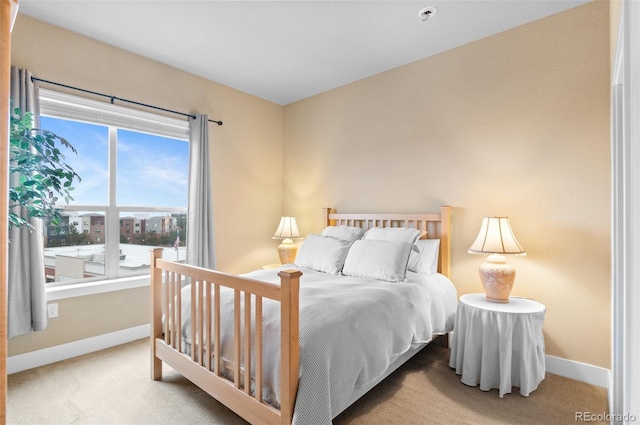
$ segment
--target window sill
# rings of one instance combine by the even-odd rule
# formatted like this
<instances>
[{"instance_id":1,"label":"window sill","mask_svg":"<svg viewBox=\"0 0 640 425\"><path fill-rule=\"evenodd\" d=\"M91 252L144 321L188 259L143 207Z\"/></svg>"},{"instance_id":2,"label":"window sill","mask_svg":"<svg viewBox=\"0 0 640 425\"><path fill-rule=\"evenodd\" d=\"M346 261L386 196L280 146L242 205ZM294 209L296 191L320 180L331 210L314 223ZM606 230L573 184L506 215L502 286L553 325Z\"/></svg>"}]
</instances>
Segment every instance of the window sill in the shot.
<instances>
[{"instance_id":1,"label":"window sill","mask_svg":"<svg viewBox=\"0 0 640 425\"><path fill-rule=\"evenodd\" d=\"M52 301L70 298L109 292L136 288L140 287L149 286L150 282L150 275L142 275L124 278L97 281L46 288L46 297L47 301Z\"/></svg>"}]
</instances>

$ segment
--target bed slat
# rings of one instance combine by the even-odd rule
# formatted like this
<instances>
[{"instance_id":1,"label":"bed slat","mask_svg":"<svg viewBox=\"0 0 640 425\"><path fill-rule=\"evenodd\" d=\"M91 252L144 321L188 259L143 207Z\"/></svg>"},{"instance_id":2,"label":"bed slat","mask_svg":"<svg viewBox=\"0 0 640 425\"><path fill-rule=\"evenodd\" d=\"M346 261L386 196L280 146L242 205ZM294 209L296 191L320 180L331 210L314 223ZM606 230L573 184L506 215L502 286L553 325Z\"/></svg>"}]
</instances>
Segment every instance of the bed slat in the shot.
<instances>
[{"instance_id":1,"label":"bed slat","mask_svg":"<svg viewBox=\"0 0 640 425\"><path fill-rule=\"evenodd\" d=\"M212 319L211 308L212 304L211 295L211 283L207 281L204 284L204 293L206 294L204 310L205 310L206 327L205 352L205 366L207 370L211 371L212 365L211 340L212 342Z\"/></svg>"},{"instance_id":2,"label":"bed slat","mask_svg":"<svg viewBox=\"0 0 640 425\"><path fill-rule=\"evenodd\" d=\"M262 401L262 390L263 362L262 358L263 342L263 337L262 304L262 297L256 295L255 320L255 342L256 362L255 385L255 399L258 401Z\"/></svg>"},{"instance_id":3,"label":"bed slat","mask_svg":"<svg viewBox=\"0 0 640 425\"><path fill-rule=\"evenodd\" d=\"M165 323L164 338L166 344L171 344L170 336L171 330L171 321L173 320L173 316L170 307L170 301L172 298L171 290L172 286L171 281L171 273L167 271L164 271L165 280L164 289L164 297L163 312L169 312L165 317Z\"/></svg>"},{"instance_id":4,"label":"bed slat","mask_svg":"<svg viewBox=\"0 0 640 425\"><path fill-rule=\"evenodd\" d=\"M220 300L220 285L214 283L214 330L215 334L214 347L214 372L216 376L220 376L221 372L220 367L221 366L220 353L221 335L220 337L221 329Z\"/></svg>"},{"instance_id":5,"label":"bed slat","mask_svg":"<svg viewBox=\"0 0 640 425\"><path fill-rule=\"evenodd\" d=\"M241 384L241 305L240 301L241 291L237 289L234 292L234 366L234 383L236 388L240 390Z\"/></svg>"},{"instance_id":6,"label":"bed slat","mask_svg":"<svg viewBox=\"0 0 640 425\"><path fill-rule=\"evenodd\" d=\"M192 322L190 339L191 341L191 357L192 361L197 362L196 349L196 342L197 322L198 324L197 315L197 309L193 309L196 305L196 291L197 281L192 281L191 290L190 292L191 296L191 308ZM197 320L193 320L194 314L196 319Z\"/></svg>"},{"instance_id":7,"label":"bed slat","mask_svg":"<svg viewBox=\"0 0 640 425\"><path fill-rule=\"evenodd\" d=\"M174 273L173 280L173 291L175 295L175 300L176 300L174 309L175 313L175 318L173 326L172 333L174 341L174 346L178 351L182 351L182 340L181 336L182 316L182 275Z\"/></svg>"},{"instance_id":8,"label":"bed slat","mask_svg":"<svg viewBox=\"0 0 640 425\"><path fill-rule=\"evenodd\" d=\"M250 396L251 390L251 315L251 294L245 291L244 300L244 389L246 394Z\"/></svg>"},{"instance_id":9,"label":"bed slat","mask_svg":"<svg viewBox=\"0 0 640 425\"><path fill-rule=\"evenodd\" d=\"M203 281L196 281L195 284L197 288L197 316L198 320L197 333L198 337L197 352L198 362L201 366L205 366L204 356L205 348L204 350L205 340L205 321L206 313L204 309L204 292L203 294L204 286Z\"/></svg>"}]
</instances>

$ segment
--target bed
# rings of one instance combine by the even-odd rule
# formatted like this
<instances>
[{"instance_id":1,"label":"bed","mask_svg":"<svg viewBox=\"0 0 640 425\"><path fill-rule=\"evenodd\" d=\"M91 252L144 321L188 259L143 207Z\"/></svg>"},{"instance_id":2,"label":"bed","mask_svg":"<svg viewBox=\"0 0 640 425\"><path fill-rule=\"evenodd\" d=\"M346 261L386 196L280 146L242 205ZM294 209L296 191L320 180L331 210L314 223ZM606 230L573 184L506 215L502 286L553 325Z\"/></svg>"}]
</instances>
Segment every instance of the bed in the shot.
<instances>
[{"instance_id":1,"label":"bed","mask_svg":"<svg viewBox=\"0 0 640 425\"><path fill-rule=\"evenodd\" d=\"M237 276L164 260L159 249L151 249L151 378L160 381L164 362L252 424L330 424L331 420L429 343L436 341L447 345L447 335L453 328L457 298L456 290L450 280L450 207L442 206L439 213L409 214L340 214L329 208L324 209L323 234L306 236L295 263ZM404 261L405 274L399 277L383 265L384 273L379 275L378 264L385 263L391 246L395 264ZM412 228L419 236L412 242L383 241L374 235L403 235ZM326 242L340 247L329 252L345 252L330 256L334 262L326 260ZM351 240L341 234L361 228L362 232Z\"/></svg>"}]
</instances>

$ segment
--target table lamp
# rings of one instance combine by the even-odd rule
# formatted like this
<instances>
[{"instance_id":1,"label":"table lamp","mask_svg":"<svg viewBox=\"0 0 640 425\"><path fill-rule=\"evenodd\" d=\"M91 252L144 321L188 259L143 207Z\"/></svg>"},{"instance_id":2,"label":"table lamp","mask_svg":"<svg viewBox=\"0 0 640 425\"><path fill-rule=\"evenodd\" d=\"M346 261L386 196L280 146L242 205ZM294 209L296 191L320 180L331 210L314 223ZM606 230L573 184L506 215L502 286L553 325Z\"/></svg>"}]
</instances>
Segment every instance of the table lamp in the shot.
<instances>
[{"instance_id":1,"label":"table lamp","mask_svg":"<svg viewBox=\"0 0 640 425\"><path fill-rule=\"evenodd\" d=\"M515 278L515 268L506 262L505 256L509 255L518 256L523 256L527 254L518 243L513 233L507 217L484 217L479 233L475 241L468 250L469 254L484 255L489 255L486 261L480 266L479 274L488 301L500 303L508 303Z\"/></svg>"},{"instance_id":2,"label":"table lamp","mask_svg":"<svg viewBox=\"0 0 640 425\"><path fill-rule=\"evenodd\" d=\"M295 217L281 217L279 225L272 239L281 239L282 241L278 248L279 259L281 264L290 264L294 262L297 252L297 248L292 239L302 238L299 230L297 224Z\"/></svg>"}]
</instances>

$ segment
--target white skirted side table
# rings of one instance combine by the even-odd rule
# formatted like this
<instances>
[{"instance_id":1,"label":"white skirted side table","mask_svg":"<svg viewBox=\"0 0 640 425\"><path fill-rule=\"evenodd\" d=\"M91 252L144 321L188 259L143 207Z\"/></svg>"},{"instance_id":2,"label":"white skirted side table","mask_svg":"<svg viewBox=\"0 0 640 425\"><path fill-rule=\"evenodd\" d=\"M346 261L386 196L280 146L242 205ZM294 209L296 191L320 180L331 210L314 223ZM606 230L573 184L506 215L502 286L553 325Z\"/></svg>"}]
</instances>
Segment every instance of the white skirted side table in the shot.
<instances>
[{"instance_id":1,"label":"white skirted side table","mask_svg":"<svg viewBox=\"0 0 640 425\"><path fill-rule=\"evenodd\" d=\"M502 304L487 301L484 294L468 294L460 296L453 335L452 347L449 365L460 375L463 383L470 386L480 385L481 390L487 391L493 388L499 389L499 396L510 393L513 386L520 387L520 395L527 396L536 389L545 376L545 361L544 340L542 329L544 322L545 306L533 300L515 297L510 297L510 302Z\"/></svg>"}]
</instances>

